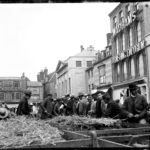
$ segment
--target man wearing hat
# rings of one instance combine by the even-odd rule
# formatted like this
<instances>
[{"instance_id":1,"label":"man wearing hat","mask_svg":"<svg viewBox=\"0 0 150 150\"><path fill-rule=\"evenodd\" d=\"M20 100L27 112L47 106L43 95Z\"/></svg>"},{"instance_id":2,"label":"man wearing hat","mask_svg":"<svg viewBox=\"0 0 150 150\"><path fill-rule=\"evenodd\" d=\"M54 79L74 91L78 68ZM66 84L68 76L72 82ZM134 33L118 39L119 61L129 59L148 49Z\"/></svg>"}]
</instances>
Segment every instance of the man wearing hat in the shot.
<instances>
[{"instance_id":1,"label":"man wearing hat","mask_svg":"<svg viewBox=\"0 0 150 150\"><path fill-rule=\"evenodd\" d=\"M107 117L114 118L117 119L115 118L120 118L120 114L122 113L120 106L113 100L109 94L109 93L106 92L102 97L106 105L107 105L104 112L104 116Z\"/></svg>"},{"instance_id":2,"label":"man wearing hat","mask_svg":"<svg viewBox=\"0 0 150 150\"><path fill-rule=\"evenodd\" d=\"M129 121L134 122L139 122L137 123L143 122L143 118L145 121L145 122L146 124L146 120L145 120L146 116L146 109L148 105L148 104L145 97L142 95L141 95L137 92L138 88L136 85L137 84L131 83L133 84L129 84L129 86L130 96L125 99L123 106L124 111L123 111L125 116L129 118Z\"/></svg>"},{"instance_id":3,"label":"man wearing hat","mask_svg":"<svg viewBox=\"0 0 150 150\"><path fill-rule=\"evenodd\" d=\"M42 110L41 115L41 119L51 118L52 117L53 105L53 101L52 94L47 94L46 98L45 98L41 104L41 108Z\"/></svg>"},{"instance_id":4,"label":"man wearing hat","mask_svg":"<svg viewBox=\"0 0 150 150\"><path fill-rule=\"evenodd\" d=\"M31 111L30 106L29 108L28 100L30 99L31 95L32 94L30 90L26 90L24 93L24 95L19 104L17 110L17 115L29 115Z\"/></svg>"}]
</instances>

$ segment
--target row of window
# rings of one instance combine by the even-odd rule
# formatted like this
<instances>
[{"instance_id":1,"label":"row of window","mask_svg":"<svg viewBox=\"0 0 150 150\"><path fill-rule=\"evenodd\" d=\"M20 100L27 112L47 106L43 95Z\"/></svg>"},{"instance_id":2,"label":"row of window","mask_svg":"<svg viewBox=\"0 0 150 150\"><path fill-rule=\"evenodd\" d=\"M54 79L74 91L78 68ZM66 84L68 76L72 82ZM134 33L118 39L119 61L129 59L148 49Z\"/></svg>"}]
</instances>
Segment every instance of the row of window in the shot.
<instances>
[{"instance_id":1,"label":"row of window","mask_svg":"<svg viewBox=\"0 0 150 150\"><path fill-rule=\"evenodd\" d=\"M103 84L106 83L106 67L107 66L103 65L98 67L99 79L99 84ZM92 69L88 71L88 78L93 77L93 69ZM89 91L94 88L94 85L92 84L90 85L89 86ZM90 74L91 74L91 75L90 76Z\"/></svg>"},{"instance_id":2,"label":"row of window","mask_svg":"<svg viewBox=\"0 0 150 150\"><path fill-rule=\"evenodd\" d=\"M0 81L0 88L5 87L11 87L9 88L13 87L18 88L22 85L20 85L20 81L11 81L8 80L4 81Z\"/></svg>"},{"instance_id":3,"label":"row of window","mask_svg":"<svg viewBox=\"0 0 150 150\"><path fill-rule=\"evenodd\" d=\"M60 96L61 96L65 94L67 94L67 87L68 89L67 85L69 82L69 93L71 93L71 77L70 79L69 77L68 82L67 84L67 80L65 80L62 82L58 84L59 97Z\"/></svg>"},{"instance_id":4,"label":"row of window","mask_svg":"<svg viewBox=\"0 0 150 150\"><path fill-rule=\"evenodd\" d=\"M82 61L76 61L76 67L82 67ZM91 67L92 65L92 61L87 61L86 64L87 67Z\"/></svg>"},{"instance_id":5,"label":"row of window","mask_svg":"<svg viewBox=\"0 0 150 150\"><path fill-rule=\"evenodd\" d=\"M113 48L117 51L115 51L115 55L119 54L119 53L128 49L134 45L135 45L139 42L140 42L142 38L141 31L141 22L136 22L134 27L132 26L133 27L129 27L125 30L127 31L122 32L121 31L119 35L114 38L114 47L116 48Z\"/></svg>"},{"instance_id":6,"label":"row of window","mask_svg":"<svg viewBox=\"0 0 150 150\"><path fill-rule=\"evenodd\" d=\"M139 7L138 3L134 3L134 5L129 5L131 4L126 5L124 12L123 10L120 10L120 11L117 15L113 17L113 28L116 28L117 22L119 23L123 23L125 17L126 18L127 18L131 16L131 12L135 11L139 9Z\"/></svg>"},{"instance_id":7,"label":"row of window","mask_svg":"<svg viewBox=\"0 0 150 150\"><path fill-rule=\"evenodd\" d=\"M123 78L123 80L127 80L128 77L133 78L137 75L138 76L144 76L144 70L145 72L144 68L146 64L145 64L146 59L143 57L145 57L142 53L140 54L139 54L135 57L133 57L129 58L128 63L126 60L120 63L115 64L116 69L115 67L115 69L117 73L116 76L116 80L118 83L121 79L121 75Z\"/></svg>"},{"instance_id":8,"label":"row of window","mask_svg":"<svg viewBox=\"0 0 150 150\"><path fill-rule=\"evenodd\" d=\"M8 101L15 100L20 100L21 98L21 93L19 92L10 93L0 92L0 100L4 100Z\"/></svg>"}]
</instances>

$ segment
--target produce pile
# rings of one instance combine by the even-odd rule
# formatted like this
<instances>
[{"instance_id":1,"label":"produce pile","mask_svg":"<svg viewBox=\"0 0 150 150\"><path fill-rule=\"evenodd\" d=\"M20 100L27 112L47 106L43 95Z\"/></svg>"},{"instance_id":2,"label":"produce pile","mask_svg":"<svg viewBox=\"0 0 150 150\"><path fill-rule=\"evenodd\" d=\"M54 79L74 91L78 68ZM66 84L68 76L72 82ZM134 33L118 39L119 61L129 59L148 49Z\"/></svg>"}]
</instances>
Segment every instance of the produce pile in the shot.
<instances>
[{"instance_id":1,"label":"produce pile","mask_svg":"<svg viewBox=\"0 0 150 150\"><path fill-rule=\"evenodd\" d=\"M60 131L56 128L49 125L49 124L42 120L38 120L31 118L27 118L24 116L16 116L18 117L7 119L9 120L1 120L0 123L0 148L7 148L11 147L11 148L27 146L34 145L40 145L53 144L57 141L62 141L62 132Z\"/></svg>"},{"instance_id":2,"label":"produce pile","mask_svg":"<svg viewBox=\"0 0 150 150\"><path fill-rule=\"evenodd\" d=\"M117 128L121 126L121 122L118 120L113 119L109 118L98 118L100 119L86 117L82 117L74 115L75 116L59 116L49 120L46 122L49 122L49 124L60 129L65 130L79 131L82 130L93 129L97 128L96 129L103 127L115 127L113 128L117 127Z\"/></svg>"}]
</instances>

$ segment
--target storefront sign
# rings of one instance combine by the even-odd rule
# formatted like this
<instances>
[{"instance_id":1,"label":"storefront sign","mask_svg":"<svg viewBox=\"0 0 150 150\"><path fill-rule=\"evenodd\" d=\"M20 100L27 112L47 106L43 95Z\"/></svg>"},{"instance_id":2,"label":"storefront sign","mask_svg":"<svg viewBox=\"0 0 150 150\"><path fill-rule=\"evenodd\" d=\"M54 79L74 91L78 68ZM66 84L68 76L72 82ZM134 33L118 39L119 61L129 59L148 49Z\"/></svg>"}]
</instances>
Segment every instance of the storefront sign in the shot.
<instances>
[{"instance_id":1,"label":"storefront sign","mask_svg":"<svg viewBox=\"0 0 150 150\"><path fill-rule=\"evenodd\" d=\"M122 52L116 56L113 57L112 60L113 63L117 62L132 55L141 50L145 47L145 40L144 40L140 42L129 49L125 51Z\"/></svg>"},{"instance_id":2,"label":"storefront sign","mask_svg":"<svg viewBox=\"0 0 150 150\"><path fill-rule=\"evenodd\" d=\"M126 17L128 18L122 18L122 22L120 23L116 23L116 25L114 29L113 30L113 36L118 33L126 27L130 25L131 23L135 21L136 17L135 13L136 15L136 11L133 12L133 13L128 16Z\"/></svg>"}]
</instances>

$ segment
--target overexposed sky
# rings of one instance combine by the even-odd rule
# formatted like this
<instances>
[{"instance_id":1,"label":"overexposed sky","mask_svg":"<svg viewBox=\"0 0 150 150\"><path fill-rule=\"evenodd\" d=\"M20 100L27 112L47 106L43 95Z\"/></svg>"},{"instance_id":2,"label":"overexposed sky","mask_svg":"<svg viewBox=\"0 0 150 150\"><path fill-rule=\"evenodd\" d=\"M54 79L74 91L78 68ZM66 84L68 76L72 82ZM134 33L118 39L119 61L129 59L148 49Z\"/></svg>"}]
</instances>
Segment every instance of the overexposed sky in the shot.
<instances>
[{"instance_id":1,"label":"overexposed sky","mask_svg":"<svg viewBox=\"0 0 150 150\"><path fill-rule=\"evenodd\" d=\"M38 72L46 67L49 73L55 71L58 61L67 59L68 57L76 54L80 52L80 45L86 48L90 45L94 46L96 50L103 50L106 45L106 34L110 32L110 22L108 14L119 4L117 3L110 3L99 2L95 3L83 3L73 4L69 3L61 4L48 3L42 4L0 4L0 70L0 77L13 76L21 77L23 71L27 77L32 81L36 81Z\"/></svg>"}]
</instances>

